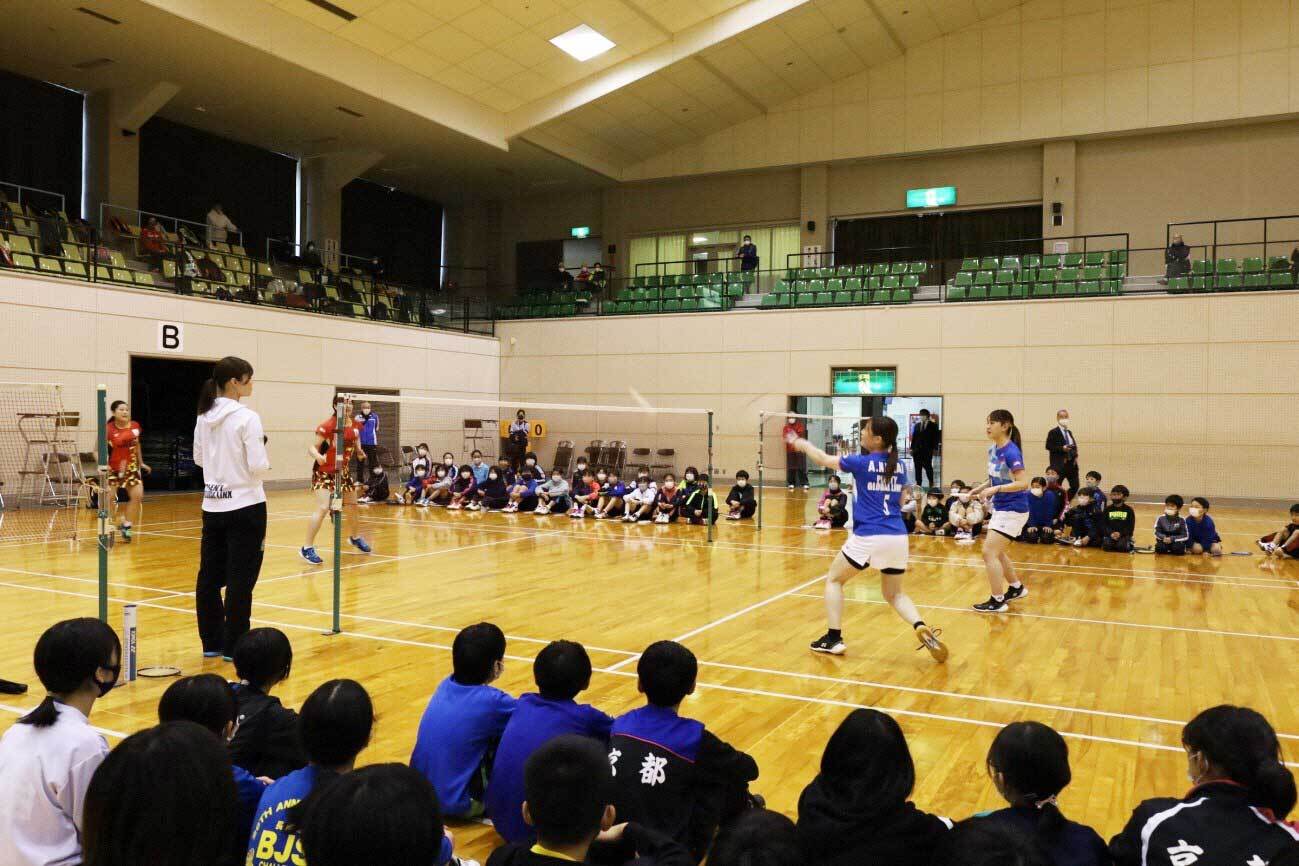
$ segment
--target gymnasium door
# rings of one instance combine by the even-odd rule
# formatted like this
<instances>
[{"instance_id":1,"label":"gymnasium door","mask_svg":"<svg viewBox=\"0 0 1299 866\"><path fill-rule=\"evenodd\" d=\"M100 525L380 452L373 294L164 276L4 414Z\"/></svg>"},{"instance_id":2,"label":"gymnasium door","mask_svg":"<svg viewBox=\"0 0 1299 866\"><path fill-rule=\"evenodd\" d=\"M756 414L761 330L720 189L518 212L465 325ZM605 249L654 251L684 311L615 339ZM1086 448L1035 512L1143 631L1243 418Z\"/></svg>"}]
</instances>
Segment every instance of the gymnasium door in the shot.
<instances>
[{"instance_id":1,"label":"gymnasium door","mask_svg":"<svg viewBox=\"0 0 1299 866\"><path fill-rule=\"evenodd\" d=\"M942 478L942 452L941 439L943 400L942 396L831 396L808 395L789 397L789 410L800 414L836 416L831 419L811 419L807 421L808 437L811 442L831 454L856 454L860 446L860 419L874 415L885 415L897 422L899 433L899 452L909 478L915 480L915 468L910 449L910 434L919 418L920 409L927 409L938 422L940 431L939 447L932 462L939 486ZM809 479L813 485L823 486L831 472L808 464Z\"/></svg>"},{"instance_id":2,"label":"gymnasium door","mask_svg":"<svg viewBox=\"0 0 1299 866\"><path fill-rule=\"evenodd\" d=\"M203 383L210 377L214 362L132 356L130 360L130 403L133 419L140 423L142 430L141 445L144 461L152 467L152 474L142 476L146 492L202 490L202 472L193 464L192 451L198 396Z\"/></svg>"}]
</instances>

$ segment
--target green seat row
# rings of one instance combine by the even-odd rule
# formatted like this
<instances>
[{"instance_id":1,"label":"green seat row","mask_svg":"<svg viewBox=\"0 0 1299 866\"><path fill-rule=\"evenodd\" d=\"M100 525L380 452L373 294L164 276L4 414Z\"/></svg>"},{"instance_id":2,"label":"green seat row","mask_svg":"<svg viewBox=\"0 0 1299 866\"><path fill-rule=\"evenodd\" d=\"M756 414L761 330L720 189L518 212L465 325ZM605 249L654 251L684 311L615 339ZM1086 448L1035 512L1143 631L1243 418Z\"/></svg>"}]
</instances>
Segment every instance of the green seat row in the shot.
<instances>
[{"instance_id":1,"label":"green seat row","mask_svg":"<svg viewBox=\"0 0 1299 866\"><path fill-rule=\"evenodd\" d=\"M1214 260L1194 260L1191 264L1191 272L1193 276L1248 274L1258 274L1268 272L1289 272L1291 263L1286 256L1271 256L1265 264L1263 257L1247 257L1239 261L1233 258L1226 258Z\"/></svg>"},{"instance_id":2,"label":"green seat row","mask_svg":"<svg viewBox=\"0 0 1299 866\"><path fill-rule=\"evenodd\" d=\"M1253 291L1265 289L1287 289L1295 287L1295 282L1288 268L1284 271L1272 271L1265 273L1206 275L1172 278L1168 284L1169 292L1177 294L1192 292L1238 291Z\"/></svg>"},{"instance_id":3,"label":"green seat row","mask_svg":"<svg viewBox=\"0 0 1299 866\"><path fill-rule=\"evenodd\" d=\"M853 265L842 265L831 267L794 268L786 271L785 280L790 281L805 279L827 279L831 278L899 276L910 274L919 276L924 274L929 268L929 263L924 261L882 263Z\"/></svg>"},{"instance_id":4,"label":"green seat row","mask_svg":"<svg viewBox=\"0 0 1299 866\"><path fill-rule=\"evenodd\" d=\"M720 272L708 274L651 276L635 276L628 282L632 288L651 288L663 286L672 286L735 285L744 286L752 284L755 278L753 271L735 271L724 273Z\"/></svg>"},{"instance_id":5,"label":"green seat row","mask_svg":"<svg viewBox=\"0 0 1299 866\"><path fill-rule=\"evenodd\" d=\"M760 306L764 308L779 308L817 306L851 306L889 304L908 304L913 300L913 291L909 288L893 288L895 289L819 291L771 292L763 297Z\"/></svg>"},{"instance_id":6,"label":"green seat row","mask_svg":"<svg viewBox=\"0 0 1299 866\"><path fill-rule=\"evenodd\" d=\"M968 272L1010 270L1044 267L1048 268L1127 265L1127 250L1109 250L1080 253L1047 254L1043 255L1029 254L1018 256L967 258L962 261L961 272Z\"/></svg>"},{"instance_id":7,"label":"green seat row","mask_svg":"<svg viewBox=\"0 0 1299 866\"><path fill-rule=\"evenodd\" d=\"M601 310L601 314L617 315L628 314L685 312L719 310L726 308L721 298L712 298L674 298L661 300L613 301L603 304Z\"/></svg>"}]
</instances>

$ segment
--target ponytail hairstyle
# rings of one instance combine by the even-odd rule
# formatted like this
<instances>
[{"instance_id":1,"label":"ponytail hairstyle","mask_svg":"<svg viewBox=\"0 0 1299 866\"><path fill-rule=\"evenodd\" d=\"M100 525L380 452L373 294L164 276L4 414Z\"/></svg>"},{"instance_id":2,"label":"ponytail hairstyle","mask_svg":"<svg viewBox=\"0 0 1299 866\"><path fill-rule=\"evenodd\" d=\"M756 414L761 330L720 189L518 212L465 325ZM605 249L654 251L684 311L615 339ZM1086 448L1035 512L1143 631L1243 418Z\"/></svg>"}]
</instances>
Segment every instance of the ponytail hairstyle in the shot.
<instances>
[{"instance_id":1,"label":"ponytail hairstyle","mask_svg":"<svg viewBox=\"0 0 1299 866\"><path fill-rule=\"evenodd\" d=\"M1037 834L1048 848L1067 823L1056 805L1056 797L1071 781L1067 743L1057 732L1045 724L1030 721L1012 723L999 732L988 752L986 763L989 775L1001 775L1000 793L1014 806L1037 808L1042 818L1037 825Z\"/></svg>"},{"instance_id":2,"label":"ponytail hairstyle","mask_svg":"<svg viewBox=\"0 0 1299 866\"><path fill-rule=\"evenodd\" d=\"M885 472L886 480L891 481L896 471L898 460L898 452L897 443L898 427L895 420L888 416L880 415L864 419L871 433L880 437L883 441L884 449L888 455Z\"/></svg>"},{"instance_id":3,"label":"ponytail hairstyle","mask_svg":"<svg viewBox=\"0 0 1299 866\"><path fill-rule=\"evenodd\" d=\"M1292 773L1281 761L1279 742L1274 730L1264 717L1253 709L1228 705L1221 705L1203 711L1185 726L1182 735L1183 746L1190 752L1199 752L1204 761L1223 773L1228 779L1245 787L1249 791L1251 805L1268 809L1277 820L1284 819L1296 805L1296 784Z\"/></svg>"},{"instance_id":4,"label":"ponytail hairstyle","mask_svg":"<svg viewBox=\"0 0 1299 866\"><path fill-rule=\"evenodd\" d=\"M212 376L203 384L198 401L197 414L202 415L211 409L220 393L231 380L240 380L253 375L253 367L244 359L232 356L227 356L218 361L214 367Z\"/></svg>"},{"instance_id":5,"label":"ponytail hairstyle","mask_svg":"<svg viewBox=\"0 0 1299 866\"><path fill-rule=\"evenodd\" d=\"M997 409L992 411L988 416L988 423L1001 423L1007 425L1010 440L1018 447L1022 447L1021 435L1015 423L1013 415L1009 410L1001 409Z\"/></svg>"},{"instance_id":6,"label":"ponytail hairstyle","mask_svg":"<svg viewBox=\"0 0 1299 866\"><path fill-rule=\"evenodd\" d=\"M118 637L111 627L97 619L88 617L61 621L47 629L38 640L34 652L34 667L38 677L48 694L40 704L17 722L40 728L53 725L60 714L55 702L55 697L73 693L94 677L99 668L113 668L115 658L120 661L121 644Z\"/></svg>"}]
</instances>

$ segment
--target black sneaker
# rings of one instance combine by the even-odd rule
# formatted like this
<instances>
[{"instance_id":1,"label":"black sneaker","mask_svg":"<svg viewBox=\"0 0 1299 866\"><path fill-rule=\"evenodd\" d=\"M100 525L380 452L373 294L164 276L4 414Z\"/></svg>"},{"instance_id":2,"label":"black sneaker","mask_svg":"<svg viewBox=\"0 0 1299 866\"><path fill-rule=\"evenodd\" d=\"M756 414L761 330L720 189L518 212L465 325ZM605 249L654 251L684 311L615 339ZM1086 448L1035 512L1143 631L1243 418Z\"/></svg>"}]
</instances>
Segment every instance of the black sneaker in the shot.
<instances>
[{"instance_id":1,"label":"black sneaker","mask_svg":"<svg viewBox=\"0 0 1299 866\"><path fill-rule=\"evenodd\" d=\"M1008 610L1009 606L1005 600L999 601L994 597L990 596L988 600L981 603L977 603L972 606L974 610L987 613L1000 612L1004 612Z\"/></svg>"},{"instance_id":2,"label":"black sneaker","mask_svg":"<svg viewBox=\"0 0 1299 866\"><path fill-rule=\"evenodd\" d=\"M843 655L846 649L846 645L841 638L835 639L828 633L810 644L810 649L815 652L836 655Z\"/></svg>"},{"instance_id":3,"label":"black sneaker","mask_svg":"<svg viewBox=\"0 0 1299 866\"><path fill-rule=\"evenodd\" d=\"M1028 593L1027 587L1021 583L1019 586L1009 586L1005 592L1004 597L1005 601L1008 602L1026 597Z\"/></svg>"}]
</instances>

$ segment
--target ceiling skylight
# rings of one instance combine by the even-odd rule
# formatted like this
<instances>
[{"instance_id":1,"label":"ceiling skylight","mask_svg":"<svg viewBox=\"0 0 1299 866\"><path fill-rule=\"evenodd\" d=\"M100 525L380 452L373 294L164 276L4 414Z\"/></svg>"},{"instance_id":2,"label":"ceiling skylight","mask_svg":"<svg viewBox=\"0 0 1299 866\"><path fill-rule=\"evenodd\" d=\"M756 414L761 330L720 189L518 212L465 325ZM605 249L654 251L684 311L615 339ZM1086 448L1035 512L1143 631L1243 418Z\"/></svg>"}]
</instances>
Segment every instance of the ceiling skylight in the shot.
<instances>
[{"instance_id":1,"label":"ceiling skylight","mask_svg":"<svg viewBox=\"0 0 1299 866\"><path fill-rule=\"evenodd\" d=\"M586 61L606 52L614 47L614 43L586 24L582 24L549 40L553 44L579 61Z\"/></svg>"}]
</instances>

